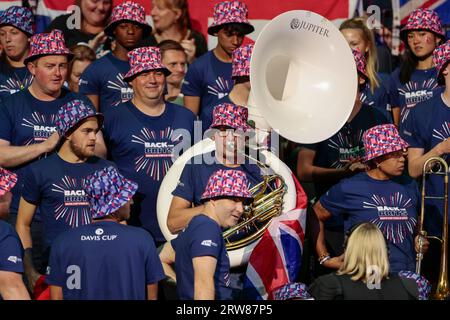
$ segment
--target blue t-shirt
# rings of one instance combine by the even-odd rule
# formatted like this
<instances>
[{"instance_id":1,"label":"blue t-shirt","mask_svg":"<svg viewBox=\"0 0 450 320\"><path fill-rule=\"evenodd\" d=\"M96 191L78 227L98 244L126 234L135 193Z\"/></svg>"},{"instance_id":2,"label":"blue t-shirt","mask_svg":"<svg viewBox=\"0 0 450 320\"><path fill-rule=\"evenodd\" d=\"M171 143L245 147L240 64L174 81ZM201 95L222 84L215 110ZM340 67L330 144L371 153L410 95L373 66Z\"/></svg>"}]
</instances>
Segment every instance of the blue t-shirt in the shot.
<instances>
[{"instance_id":1,"label":"blue t-shirt","mask_svg":"<svg viewBox=\"0 0 450 320\"><path fill-rule=\"evenodd\" d=\"M200 107L200 119L204 118L203 113L206 106L216 105L216 102L228 94L233 87L234 82L231 77L232 71L232 64L220 61L211 50L195 60L189 67L184 80L181 91L186 96L196 96L201 98Z\"/></svg>"},{"instance_id":2,"label":"blue t-shirt","mask_svg":"<svg viewBox=\"0 0 450 320\"><path fill-rule=\"evenodd\" d=\"M25 146L40 143L44 141L52 134L56 131L56 124L57 114L62 105L71 100L76 99L87 99L87 98L71 92L63 88L60 97L52 101L40 101L30 94L29 90L23 90L11 96L2 98L0 105L0 139L9 141L11 146ZM10 210L13 215L17 213L20 196L22 192L22 176L26 167L31 163L47 155L44 155L29 162L13 168L8 168L9 170L18 174L18 181L16 185L12 190L13 198Z\"/></svg>"},{"instance_id":3,"label":"blue t-shirt","mask_svg":"<svg viewBox=\"0 0 450 320\"><path fill-rule=\"evenodd\" d=\"M112 53L108 53L103 57L95 61L87 67L80 77L79 84L79 93L87 95L95 95L99 96L99 108L103 113L110 108L133 98L133 89L123 80L123 76L129 71L129 62L118 59Z\"/></svg>"},{"instance_id":4,"label":"blue t-shirt","mask_svg":"<svg viewBox=\"0 0 450 320\"><path fill-rule=\"evenodd\" d=\"M23 261L23 248L20 239L13 226L6 222L0 219L0 271L6 271L20 273L24 272Z\"/></svg>"},{"instance_id":5,"label":"blue t-shirt","mask_svg":"<svg viewBox=\"0 0 450 320\"><path fill-rule=\"evenodd\" d=\"M405 122L409 115L411 109L415 107L417 103L428 100L442 92L443 88L438 86L437 79L437 70L434 68L423 70L419 70L417 69L412 73L410 81L404 84L400 83L400 68L398 68L391 74L391 87L389 91L390 97L390 103L392 107L400 107L400 122L399 126L401 130Z\"/></svg>"},{"instance_id":6,"label":"blue t-shirt","mask_svg":"<svg viewBox=\"0 0 450 320\"><path fill-rule=\"evenodd\" d=\"M11 95L21 90L25 89L29 87L33 80L33 76L29 71L27 67L22 67L18 68L10 68L0 71L0 98Z\"/></svg>"},{"instance_id":7,"label":"blue t-shirt","mask_svg":"<svg viewBox=\"0 0 450 320\"><path fill-rule=\"evenodd\" d=\"M144 300L146 296L146 285L156 283L165 277L153 240L147 232L138 228L124 225L111 221L101 221L79 227L63 233L55 241L51 249L50 262L47 273L46 282L50 285L62 287L64 300Z\"/></svg>"},{"instance_id":8,"label":"blue t-shirt","mask_svg":"<svg viewBox=\"0 0 450 320\"><path fill-rule=\"evenodd\" d=\"M255 164L244 164L235 168L230 168L218 163L206 164L203 160L201 155L191 159L191 163L186 164L183 170L175 190L171 193L175 196L181 197L197 206L201 204L200 199L205 190L209 179L213 173L221 169L229 169L244 171L250 183L249 189L263 180L259 167ZM212 153L207 155L214 159L214 153Z\"/></svg>"},{"instance_id":9,"label":"blue t-shirt","mask_svg":"<svg viewBox=\"0 0 450 320\"><path fill-rule=\"evenodd\" d=\"M166 102L166 109L160 116L152 117L143 113L129 101L116 108L109 109L105 114L104 129L104 136L111 158L124 176L138 183L139 188L134 198L134 204L132 208L132 216L139 217L141 225L150 231L155 241L165 241L159 227L156 212L156 203L158 191L162 180L172 164L172 155L176 146L181 143L186 147L191 146L191 140L185 139L185 134L189 134L192 140L195 115L187 108ZM179 133L177 129L184 129L184 133Z\"/></svg>"},{"instance_id":10,"label":"blue t-shirt","mask_svg":"<svg viewBox=\"0 0 450 320\"><path fill-rule=\"evenodd\" d=\"M171 243L176 253L175 258L175 268L177 279L177 289L178 295L181 300L194 300L194 278L193 257L211 256L217 259L216 269L214 275L215 300L231 300L230 275L230 264L221 228L217 222L205 215L201 214L194 217L189 224L177 238L171 241Z\"/></svg>"},{"instance_id":11,"label":"blue t-shirt","mask_svg":"<svg viewBox=\"0 0 450 320\"><path fill-rule=\"evenodd\" d=\"M230 100L229 95L226 95L226 96L219 100L214 102L212 105L205 105L202 110L200 114L200 119L202 123L202 132L203 134L208 130L211 125L213 121L213 111L214 107L220 104L226 103L235 104Z\"/></svg>"},{"instance_id":12,"label":"blue t-shirt","mask_svg":"<svg viewBox=\"0 0 450 320\"><path fill-rule=\"evenodd\" d=\"M379 86L375 89L373 93L369 85L364 86L366 87L361 91L360 95L360 99L362 103L368 105L368 106L377 108L384 117L391 123L392 123L391 107L389 101L389 95L388 91L389 86L390 76L385 74L378 74L377 78L379 82Z\"/></svg>"},{"instance_id":13,"label":"blue t-shirt","mask_svg":"<svg viewBox=\"0 0 450 320\"><path fill-rule=\"evenodd\" d=\"M403 137L409 144L411 148L419 148L424 149L424 154L429 151L445 139L450 138L450 107L445 104L440 93L433 98L419 104L411 111L406 127L403 131ZM442 200L427 199L425 203L426 214L425 215L425 228L427 232L433 235L440 235L442 231L443 202ZM444 196L444 181L442 176L434 175L430 175L426 180L426 190L427 196ZM441 156L450 165L450 157L447 153Z\"/></svg>"},{"instance_id":14,"label":"blue t-shirt","mask_svg":"<svg viewBox=\"0 0 450 320\"><path fill-rule=\"evenodd\" d=\"M321 205L334 216L342 217L344 221L344 230L348 231L352 226L360 222L371 222L377 225L384 235L388 242L389 251L390 272L396 273L402 270L415 271L414 233L417 223L418 191L413 193L412 189L391 180L376 180L370 177L367 173L363 172L352 177L341 181L320 198Z\"/></svg>"},{"instance_id":15,"label":"blue t-shirt","mask_svg":"<svg viewBox=\"0 0 450 320\"><path fill-rule=\"evenodd\" d=\"M363 104L360 111L351 121L346 123L337 133L328 139L316 144L301 145L304 147L316 151L314 161L314 165L319 167L339 169L345 166L350 159L355 158L363 158L365 153L362 138L364 132L371 127L381 124L387 123L386 118L376 109ZM315 183L315 190L318 198L327 191L332 186L339 181L335 181Z\"/></svg>"},{"instance_id":16,"label":"blue t-shirt","mask_svg":"<svg viewBox=\"0 0 450 320\"><path fill-rule=\"evenodd\" d=\"M91 223L91 217L89 209L89 203L84 191L84 183L83 179L97 170L114 164L97 157L92 157L83 163L69 163L61 159L59 155L55 153L47 158L39 160L30 165L24 174L23 191L22 196L25 200L38 206L39 207L44 229L44 248L46 249L50 247L56 237L61 233L72 228Z\"/></svg>"}]
</instances>

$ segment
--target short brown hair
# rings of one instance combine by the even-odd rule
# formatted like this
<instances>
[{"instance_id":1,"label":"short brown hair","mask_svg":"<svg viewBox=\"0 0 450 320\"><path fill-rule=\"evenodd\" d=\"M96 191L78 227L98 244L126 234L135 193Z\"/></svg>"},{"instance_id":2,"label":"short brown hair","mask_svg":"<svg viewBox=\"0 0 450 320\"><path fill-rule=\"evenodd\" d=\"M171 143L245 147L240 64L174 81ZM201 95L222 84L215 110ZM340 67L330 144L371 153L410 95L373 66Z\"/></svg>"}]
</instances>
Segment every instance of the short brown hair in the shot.
<instances>
[{"instance_id":1,"label":"short brown hair","mask_svg":"<svg viewBox=\"0 0 450 320\"><path fill-rule=\"evenodd\" d=\"M165 40L158 43L157 47L159 47L161 51L161 55L164 56L165 52L171 50L181 51L184 53L185 53L184 49L179 42L172 40Z\"/></svg>"}]
</instances>

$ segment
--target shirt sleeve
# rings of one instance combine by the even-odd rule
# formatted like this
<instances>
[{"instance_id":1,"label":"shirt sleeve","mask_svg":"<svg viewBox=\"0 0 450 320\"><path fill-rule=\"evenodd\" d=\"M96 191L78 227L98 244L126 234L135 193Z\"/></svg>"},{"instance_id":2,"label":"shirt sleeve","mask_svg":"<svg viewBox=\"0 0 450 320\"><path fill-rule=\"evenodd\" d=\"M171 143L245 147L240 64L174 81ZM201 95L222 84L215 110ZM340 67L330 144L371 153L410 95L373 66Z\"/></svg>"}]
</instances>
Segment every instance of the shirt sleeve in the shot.
<instances>
[{"instance_id":1,"label":"shirt sleeve","mask_svg":"<svg viewBox=\"0 0 450 320\"><path fill-rule=\"evenodd\" d=\"M79 92L80 94L89 95L96 95L100 96L101 86L102 85L98 83L99 73L98 75L98 70L96 70L96 63L94 62L87 67L80 77L79 84Z\"/></svg>"},{"instance_id":2,"label":"shirt sleeve","mask_svg":"<svg viewBox=\"0 0 450 320\"><path fill-rule=\"evenodd\" d=\"M24 175L22 197L28 202L37 205L40 201L40 186L37 178L36 178L33 166L29 166L25 171Z\"/></svg>"},{"instance_id":3,"label":"shirt sleeve","mask_svg":"<svg viewBox=\"0 0 450 320\"><path fill-rule=\"evenodd\" d=\"M190 65L183 82L182 89L181 88L182 93L186 96L194 96L201 97L203 94L203 87L204 87L203 83L202 78L198 69L198 61L197 61Z\"/></svg>"},{"instance_id":4,"label":"shirt sleeve","mask_svg":"<svg viewBox=\"0 0 450 320\"><path fill-rule=\"evenodd\" d=\"M19 238L17 234L14 230L12 226L6 225L7 231L0 240L0 270L21 273L24 271L23 264L23 249Z\"/></svg>"},{"instance_id":5,"label":"shirt sleeve","mask_svg":"<svg viewBox=\"0 0 450 320\"><path fill-rule=\"evenodd\" d=\"M391 78L388 84L389 84L389 102L392 108L399 107L400 107L400 102L398 90L397 86L397 82L394 77L397 73L394 73L391 77Z\"/></svg>"},{"instance_id":6,"label":"shirt sleeve","mask_svg":"<svg viewBox=\"0 0 450 320\"><path fill-rule=\"evenodd\" d=\"M12 138L13 120L12 122L11 116L8 111L5 105L0 101L0 139L2 139L11 142Z\"/></svg>"},{"instance_id":7,"label":"shirt sleeve","mask_svg":"<svg viewBox=\"0 0 450 320\"><path fill-rule=\"evenodd\" d=\"M328 190L325 194L321 196L320 201L321 205L333 215L337 217L342 215L346 209L343 207L343 203L345 203L345 193L343 190L342 181L335 185Z\"/></svg>"},{"instance_id":8,"label":"shirt sleeve","mask_svg":"<svg viewBox=\"0 0 450 320\"><path fill-rule=\"evenodd\" d=\"M145 242L146 248L145 250L146 254L145 264L146 272L146 284L151 284L156 283L161 280L165 279L166 277L164 273L162 265L158 255L156 247L155 247L153 239L149 236L149 240Z\"/></svg>"},{"instance_id":9,"label":"shirt sleeve","mask_svg":"<svg viewBox=\"0 0 450 320\"><path fill-rule=\"evenodd\" d=\"M192 203L194 202L194 180L192 176L193 169L193 165L191 164L186 164L183 170L179 180L175 189L172 193L173 196L177 196L182 198Z\"/></svg>"},{"instance_id":10,"label":"shirt sleeve","mask_svg":"<svg viewBox=\"0 0 450 320\"><path fill-rule=\"evenodd\" d=\"M206 256L211 256L217 259L219 258L221 252L222 234L219 227L215 225L211 222L202 222L193 230L191 234L192 236L190 240L190 249L192 258Z\"/></svg>"}]
</instances>

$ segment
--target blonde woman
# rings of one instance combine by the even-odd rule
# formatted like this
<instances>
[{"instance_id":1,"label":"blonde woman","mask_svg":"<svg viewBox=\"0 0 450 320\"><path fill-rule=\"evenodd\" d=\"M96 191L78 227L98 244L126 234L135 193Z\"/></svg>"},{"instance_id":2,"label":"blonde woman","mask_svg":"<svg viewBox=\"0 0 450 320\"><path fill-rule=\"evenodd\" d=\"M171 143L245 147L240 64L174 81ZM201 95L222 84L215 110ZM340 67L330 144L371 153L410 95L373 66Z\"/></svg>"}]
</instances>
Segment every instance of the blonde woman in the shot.
<instances>
[{"instance_id":1,"label":"blonde woman","mask_svg":"<svg viewBox=\"0 0 450 320\"><path fill-rule=\"evenodd\" d=\"M381 111L390 122L392 122L391 108L390 108L388 91L389 85L389 75L378 73L377 49L376 48L373 32L367 27L365 18L354 18L346 20L342 23L339 29L347 41L350 47L354 50L358 50L363 54L367 61L367 66L366 66L368 81L361 93L360 100L363 103L376 108Z\"/></svg>"},{"instance_id":2,"label":"blonde woman","mask_svg":"<svg viewBox=\"0 0 450 320\"><path fill-rule=\"evenodd\" d=\"M367 223L358 224L351 229L347 235L342 265L336 273L322 276L316 279L309 288L309 292L316 300L416 300L420 294L415 280L389 276L389 269L388 248L383 234L374 223L365 222Z\"/></svg>"}]
</instances>

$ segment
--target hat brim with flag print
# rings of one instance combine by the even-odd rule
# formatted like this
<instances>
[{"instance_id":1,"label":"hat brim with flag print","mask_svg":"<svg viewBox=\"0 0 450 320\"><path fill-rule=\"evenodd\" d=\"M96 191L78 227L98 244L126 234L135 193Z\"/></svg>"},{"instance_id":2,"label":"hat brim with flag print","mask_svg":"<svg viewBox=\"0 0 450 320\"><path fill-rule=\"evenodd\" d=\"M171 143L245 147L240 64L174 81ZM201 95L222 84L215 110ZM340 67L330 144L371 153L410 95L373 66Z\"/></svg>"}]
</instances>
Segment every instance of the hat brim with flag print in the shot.
<instances>
[{"instance_id":1,"label":"hat brim with flag print","mask_svg":"<svg viewBox=\"0 0 450 320\"><path fill-rule=\"evenodd\" d=\"M123 78L125 82L130 82L137 76L142 73L150 71L159 71L163 72L167 76L172 74L162 62L161 51L158 47L140 47L129 52L128 55L129 59L130 69Z\"/></svg>"},{"instance_id":2,"label":"hat brim with flag print","mask_svg":"<svg viewBox=\"0 0 450 320\"><path fill-rule=\"evenodd\" d=\"M434 50L433 55L433 64L434 64L436 69L437 69L438 78L441 76L442 72L450 62L450 40L447 41L447 42L439 46Z\"/></svg>"},{"instance_id":3,"label":"hat brim with flag print","mask_svg":"<svg viewBox=\"0 0 450 320\"><path fill-rule=\"evenodd\" d=\"M98 219L110 215L119 209L129 201L130 201L138 189L138 184L135 182L126 178L118 172L116 168L111 166L96 171L91 175L85 178L84 182L84 189L89 200L92 219Z\"/></svg>"},{"instance_id":4,"label":"hat brim with flag print","mask_svg":"<svg viewBox=\"0 0 450 320\"><path fill-rule=\"evenodd\" d=\"M238 1L223 1L225 2L217 3L214 7L213 19L213 23L209 26L207 31L209 35L216 35L219 31L221 29L228 25L235 24L240 24L244 30L244 34L248 34L254 32L254 27L249 23L248 18L248 9L245 3Z\"/></svg>"},{"instance_id":5,"label":"hat brim with flag print","mask_svg":"<svg viewBox=\"0 0 450 320\"><path fill-rule=\"evenodd\" d=\"M206 187L201 197L202 202L215 199L222 198L241 198L247 201L251 201L253 197L248 188L249 184L246 174L242 171L238 170L228 170L222 169L215 172L211 175L209 179Z\"/></svg>"},{"instance_id":6,"label":"hat brim with flag print","mask_svg":"<svg viewBox=\"0 0 450 320\"><path fill-rule=\"evenodd\" d=\"M405 150L409 147L408 143L401 138L395 125L391 124L384 124L375 126L365 131L363 135L363 141L364 145L365 153L364 161L367 162L378 157L394 152L401 150Z\"/></svg>"},{"instance_id":7,"label":"hat brim with flag print","mask_svg":"<svg viewBox=\"0 0 450 320\"><path fill-rule=\"evenodd\" d=\"M306 285L302 283L296 282L292 283L289 283L278 288L273 291L273 294L274 300L281 300L302 299L306 300L308 299L312 299L312 296L308 293Z\"/></svg>"},{"instance_id":8,"label":"hat brim with flag print","mask_svg":"<svg viewBox=\"0 0 450 320\"><path fill-rule=\"evenodd\" d=\"M7 170L3 168L0 168L0 196L4 195L12 189L16 184L18 180L17 175L14 173Z\"/></svg>"},{"instance_id":9,"label":"hat brim with flag print","mask_svg":"<svg viewBox=\"0 0 450 320\"><path fill-rule=\"evenodd\" d=\"M367 80L369 79L367 71L366 66L367 65L365 56L358 50L356 49L357 50L352 50L352 51L357 68L358 73L362 76Z\"/></svg>"},{"instance_id":10,"label":"hat brim with flag print","mask_svg":"<svg viewBox=\"0 0 450 320\"><path fill-rule=\"evenodd\" d=\"M0 27L7 26L7 25L12 26L20 30L25 33L30 38L33 34L33 30L32 25L33 15L30 9L25 7L15 6L11 6L0 14Z\"/></svg>"},{"instance_id":11,"label":"hat brim with flag print","mask_svg":"<svg viewBox=\"0 0 450 320\"><path fill-rule=\"evenodd\" d=\"M234 50L232 54L232 78L241 77L250 77L250 65L251 57L254 46L254 44L249 44L240 47Z\"/></svg>"},{"instance_id":12,"label":"hat brim with flag print","mask_svg":"<svg viewBox=\"0 0 450 320\"><path fill-rule=\"evenodd\" d=\"M407 35L409 31L416 31L423 30L432 32L443 40L445 40L445 32L440 18L438 14L434 10L428 9L420 9L420 8L413 11L410 15L405 26L401 29L400 34L401 39L407 44Z\"/></svg>"},{"instance_id":13,"label":"hat brim with flag print","mask_svg":"<svg viewBox=\"0 0 450 320\"><path fill-rule=\"evenodd\" d=\"M128 1L118 5L114 7L111 14L111 18L109 24L105 27L104 31L107 36L114 37L114 31L117 26L121 23L125 23L129 22L140 26L143 30L142 37L146 37L151 34L152 29L150 25L146 22L145 17L145 10L143 6L139 4L132 1Z\"/></svg>"},{"instance_id":14,"label":"hat brim with flag print","mask_svg":"<svg viewBox=\"0 0 450 320\"><path fill-rule=\"evenodd\" d=\"M68 61L72 59L73 55L66 46L64 38L62 31L56 29L48 33L44 33L36 34L31 37L30 44L30 49L29 54L24 61L24 65L41 57L51 55L62 55L67 56Z\"/></svg>"},{"instance_id":15,"label":"hat brim with flag print","mask_svg":"<svg viewBox=\"0 0 450 320\"><path fill-rule=\"evenodd\" d=\"M57 131L61 139L69 133L73 131L82 121L88 118L93 117L97 118L98 122L98 127L101 128L103 124L104 117L103 114L96 112L95 108L89 101L85 101L80 99L75 99L68 102L62 106L59 110L57 115L56 126Z\"/></svg>"},{"instance_id":16,"label":"hat brim with flag print","mask_svg":"<svg viewBox=\"0 0 450 320\"><path fill-rule=\"evenodd\" d=\"M223 104L216 105L213 110L213 121L210 127L212 129L217 128L222 126L231 128L235 130L241 130L245 132L251 128L248 124L248 108L229 103L221 103Z\"/></svg>"}]
</instances>

